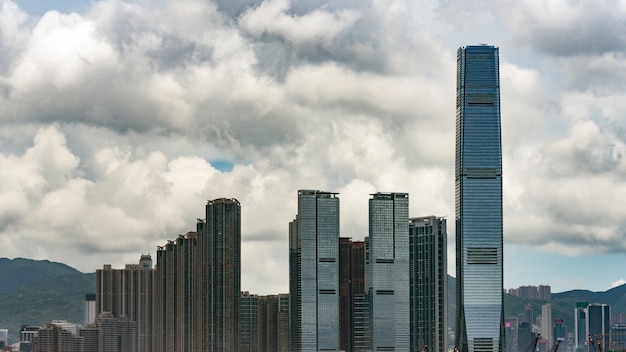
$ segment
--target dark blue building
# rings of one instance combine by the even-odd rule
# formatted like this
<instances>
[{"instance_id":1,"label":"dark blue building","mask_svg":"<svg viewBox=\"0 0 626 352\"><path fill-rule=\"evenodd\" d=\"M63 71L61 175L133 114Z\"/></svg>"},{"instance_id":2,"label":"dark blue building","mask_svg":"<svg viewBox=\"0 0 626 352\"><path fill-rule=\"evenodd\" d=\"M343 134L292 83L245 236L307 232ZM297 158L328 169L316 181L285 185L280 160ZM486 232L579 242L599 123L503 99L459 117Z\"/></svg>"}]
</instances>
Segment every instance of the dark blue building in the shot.
<instances>
[{"instance_id":1,"label":"dark blue building","mask_svg":"<svg viewBox=\"0 0 626 352\"><path fill-rule=\"evenodd\" d=\"M503 350L504 335L503 330L503 252L501 124L500 107L499 62L498 48L486 45L459 47L457 57L456 144L455 185L456 193L457 311L456 347L462 352L497 352Z\"/></svg>"}]
</instances>

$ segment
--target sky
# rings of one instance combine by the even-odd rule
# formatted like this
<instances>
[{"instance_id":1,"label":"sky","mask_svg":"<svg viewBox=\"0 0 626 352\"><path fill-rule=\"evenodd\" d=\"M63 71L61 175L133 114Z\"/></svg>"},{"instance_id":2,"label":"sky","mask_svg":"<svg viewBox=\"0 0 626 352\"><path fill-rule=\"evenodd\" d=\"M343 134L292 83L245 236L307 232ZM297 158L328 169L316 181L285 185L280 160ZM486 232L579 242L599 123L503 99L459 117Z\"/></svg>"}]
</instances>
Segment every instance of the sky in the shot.
<instances>
[{"instance_id":1,"label":"sky","mask_svg":"<svg viewBox=\"0 0 626 352\"><path fill-rule=\"evenodd\" d=\"M259 294L288 293L288 224L297 214L297 189L315 189L339 193L341 236L361 241L368 231L368 198L374 192L409 192L411 217L434 215L448 218L448 271L454 276L454 174L456 51L459 47L484 43L500 47L504 223L504 288L550 284L553 293L582 288L598 292L625 283L626 243L626 115L626 1L527 0L439 1L391 0L130 0L72 1L0 0L0 257L42 259L66 263L84 272L93 272L108 263L119 269L127 263L137 263L142 252L155 255L156 247L193 229L208 199L237 198L242 205L242 289Z\"/></svg>"}]
</instances>

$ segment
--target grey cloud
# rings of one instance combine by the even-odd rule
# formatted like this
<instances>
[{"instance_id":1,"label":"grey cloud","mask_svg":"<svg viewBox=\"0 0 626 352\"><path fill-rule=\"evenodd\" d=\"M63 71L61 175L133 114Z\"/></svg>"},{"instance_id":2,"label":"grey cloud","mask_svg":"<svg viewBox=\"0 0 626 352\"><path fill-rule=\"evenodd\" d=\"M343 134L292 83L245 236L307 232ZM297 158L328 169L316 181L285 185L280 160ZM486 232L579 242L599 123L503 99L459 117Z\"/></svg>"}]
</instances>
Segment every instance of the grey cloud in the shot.
<instances>
[{"instance_id":1,"label":"grey cloud","mask_svg":"<svg viewBox=\"0 0 626 352\"><path fill-rule=\"evenodd\" d=\"M146 55L151 58L155 64L158 71L169 71L178 68L183 67L187 64L208 63L212 63L212 57L213 49L209 47L187 40L183 38L164 35L161 40L159 48L153 49L146 51Z\"/></svg>"},{"instance_id":2,"label":"grey cloud","mask_svg":"<svg viewBox=\"0 0 626 352\"><path fill-rule=\"evenodd\" d=\"M541 52L555 56L598 55L610 52L623 52L626 44L626 23L624 15L610 7L594 6L588 11L583 11L587 19L575 18L569 19L565 25L559 26L558 22L545 22L537 27L528 22L527 32L522 34L522 39L527 45L535 47Z\"/></svg>"}]
</instances>

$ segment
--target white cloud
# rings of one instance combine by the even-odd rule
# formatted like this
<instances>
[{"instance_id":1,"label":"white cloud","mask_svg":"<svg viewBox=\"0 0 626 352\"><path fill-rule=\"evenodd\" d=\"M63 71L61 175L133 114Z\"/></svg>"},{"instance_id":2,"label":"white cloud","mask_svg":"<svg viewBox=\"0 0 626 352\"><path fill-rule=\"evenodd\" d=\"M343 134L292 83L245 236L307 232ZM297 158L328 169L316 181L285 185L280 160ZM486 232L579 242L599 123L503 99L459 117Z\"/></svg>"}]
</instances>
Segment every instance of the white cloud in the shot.
<instances>
[{"instance_id":1,"label":"white cloud","mask_svg":"<svg viewBox=\"0 0 626 352\"><path fill-rule=\"evenodd\" d=\"M253 35L259 37L264 34L277 35L297 45L309 45L316 42L327 43L359 19L360 15L357 10L342 10L336 13L320 10L316 10L302 16L293 15L288 13L291 4L291 0L268 0L263 2L258 6L247 11L239 18L240 25Z\"/></svg>"},{"instance_id":2,"label":"white cloud","mask_svg":"<svg viewBox=\"0 0 626 352\"><path fill-rule=\"evenodd\" d=\"M208 198L235 197L242 203L244 238L244 288L254 292L286 292L286 224L295 217L297 190L305 187L340 192L342 235L359 239L367 234L367 195L374 192L410 192L410 216L448 215L450 239L454 234L454 161L456 54L457 47L495 39L500 48L504 160L505 244L540 246L546 251L572 254L623 252L626 223L622 217L626 189L622 186L626 145L623 126L624 94L621 72L625 62L618 29L620 8L603 25L597 21L610 11L608 4L591 11L559 2L538 6L533 2L485 2L480 8L460 2L408 2L403 0L347 1L304 3L281 0L239 2L241 9L199 0L129 2L110 0L96 2L85 15L49 12L39 18L29 17L11 1L1 2L0 27L2 56L0 71L0 229L4 255L56 259L90 272L107 262L120 266L181 233L193 230ZM232 171L218 171L210 160L225 160L233 165ZM601 29L611 32L601 43L593 43ZM253 268L245 265L254 261L264 263ZM462 30L457 27L459 17L465 20ZM564 42L551 47L556 37ZM559 29L546 35L545 28Z\"/></svg>"},{"instance_id":3,"label":"white cloud","mask_svg":"<svg viewBox=\"0 0 626 352\"><path fill-rule=\"evenodd\" d=\"M625 280L622 278L621 278L616 281L612 282L609 287L609 289L613 288L626 284L626 280Z\"/></svg>"}]
</instances>

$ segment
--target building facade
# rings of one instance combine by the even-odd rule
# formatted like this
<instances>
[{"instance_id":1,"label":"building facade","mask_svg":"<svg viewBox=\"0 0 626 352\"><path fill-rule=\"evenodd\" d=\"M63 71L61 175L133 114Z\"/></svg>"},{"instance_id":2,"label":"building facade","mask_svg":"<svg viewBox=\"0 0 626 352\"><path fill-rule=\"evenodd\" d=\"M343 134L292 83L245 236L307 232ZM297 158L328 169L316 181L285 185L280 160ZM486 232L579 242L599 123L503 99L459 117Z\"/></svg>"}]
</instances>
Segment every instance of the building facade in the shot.
<instances>
[{"instance_id":1,"label":"building facade","mask_svg":"<svg viewBox=\"0 0 626 352\"><path fill-rule=\"evenodd\" d=\"M259 352L289 352L289 294L279 294L277 295L259 296L259 307L258 311L259 319Z\"/></svg>"},{"instance_id":2,"label":"building facade","mask_svg":"<svg viewBox=\"0 0 626 352\"><path fill-rule=\"evenodd\" d=\"M462 352L498 352L503 350L503 247L501 127L499 73L499 53L496 47L484 45L460 47L457 54L457 91L455 179L456 236L457 314L456 347Z\"/></svg>"},{"instance_id":3,"label":"building facade","mask_svg":"<svg viewBox=\"0 0 626 352\"><path fill-rule=\"evenodd\" d=\"M134 341L138 344L135 348L137 352L153 352L153 315L154 279L155 271L152 266L152 260L149 254L142 254L138 264L127 264L124 269L114 269L109 265L105 265L96 271L95 312L87 314L89 310L90 300L94 297L86 295L86 324L95 321L95 317L103 313L110 313L116 318L125 317L137 323L136 331L137 335Z\"/></svg>"},{"instance_id":4,"label":"building facade","mask_svg":"<svg viewBox=\"0 0 626 352\"><path fill-rule=\"evenodd\" d=\"M195 327L192 323L194 315L197 311L192 289L194 281L195 268L193 262L196 247L197 237L197 232L189 232L185 235L179 235L174 241L170 241L165 245L157 248L157 261L155 279L155 291L154 314L155 319L154 334L154 351L158 352L177 351L182 350L191 351L191 342L194 335Z\"/></svg>"},{"instance_id":5,"label":"building facade","mask_svg":"<svg viewBox=\"0 0 626 352\"><path fill-rule=\"evenodd\" d=\"M339 199L336 193L313 190L298 190L298 213L289 226L290 270L290 319L289 323L290 351L339 351L339 247Z\"/></svg>"},{"instance_id":6,"label":"building facade","mask_svg":"<svg viewBox=\"0 0 626 352\"><path fill-rule=\"evenodd\" d=\"M364 329L366 316L363 311L362 306L365 300L364 272L365 266L365 245L363 241L353 241L349 238L340 238L339 251L339 273L340 327L340 347L342 351L365 351L367 347L365 343L365 331Z\"/></svg>"},{"instance_id":7,"label":"building facade","mask_svg":"<svg viewBox=\"0 0 626 352\"><path fill-rule=\"evenodd\" d=\"M200 280L208 279L206 285L202 285L207 291L209 299L202 301L207 303L209 322L208 321L211 351L222 352L236 352L239 345L240 329L241 262L241 205L236 199L219 198L208 202L206 206L206 220L203 236L199 239L200 257L202 261Z\"/></svg>"},{"instance_id":8,"label":"building facade","mask_svg":"<svg viewBox=\"0 0 626 352\"><path fill-rule=\"evenodd\" d=\"M433 216L411 218L409 224L410 291L411 306L410 310L411 344L411 351L423 351L426 347L429 351L442 352L448 351L447 312L447 224L446 219Z\"/></svg>"},{"instance_id":9,"label":"building facade","mask_svg":"<svg viewBox=\"0 0 626 352\"><path fill-rule=\"evenodd\" d=\"M551 303L547 303L542 305L542 311L540 324L541 338L545 339L548 347L554 346L553 329L552 308Z\"/></svg>"},{"instance_id":10,"label":"building facade","mask_svg":"<svg viewBox=\"0 0 626 352\"><path fill-rule=\"evenodd\" d=\"M610 345L611 319L610 305L597 303L589 304L586 302L578 302L575 311L575 340L577 343L577 349L583 351L588 349L587 346L591 344L592 348L590 351L593 351L594 345L596 350L600 350L598 346L600 343L604 351Z\"/></svg>"},{"instance_id":11,"label":"building facade","mask_svg":"<svg viewBox=\"0 0 626 352\"><path fill-rule=\"evenodd\" d=\"M369 219L368 254L367 269L368 273L366 283L368 310L367 328L370 350L375 351L410 351L410 341L409 254L408 212L409 198L407 193L375 193L369 201Z\"/></svg>"},{"instance_id":12,"label":"building facade","mask_svg":"<svg viewBox=\"0 0 626 352\"><path fill-rule=\"evenodd\" d=\"M241 314L241 331L239 352L259 352L259 325L260 321L259 312L259 295L251 294L247 291L241 292L241 304L240 308Z\"/></svg>"}]
</instances>

